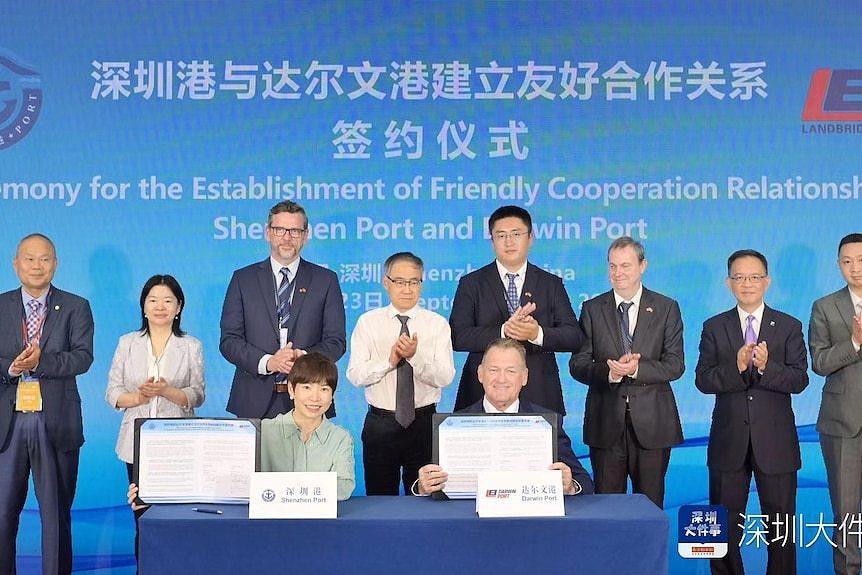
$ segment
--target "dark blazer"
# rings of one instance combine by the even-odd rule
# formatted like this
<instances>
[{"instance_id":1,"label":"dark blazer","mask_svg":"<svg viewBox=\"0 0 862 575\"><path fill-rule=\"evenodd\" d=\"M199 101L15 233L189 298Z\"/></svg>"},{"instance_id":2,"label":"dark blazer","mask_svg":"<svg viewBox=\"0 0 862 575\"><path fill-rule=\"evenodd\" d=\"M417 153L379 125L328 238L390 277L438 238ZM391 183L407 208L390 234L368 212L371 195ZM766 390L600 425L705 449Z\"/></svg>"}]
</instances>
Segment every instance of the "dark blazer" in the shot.
<instances>
[{"instance_id":1,"label":"dark blazer","mask_svg":"<svg viewBox=\"0 0 862 575\"><path fill-rule=\"evenodd\" d=\"M639 442L645 449L666 448L680 443L683 438L676 402L670 383L682 376L684 368L683 324L677 302L643 287L632 343L632 352L641 353L636 380L626 376L620 383L609 384L607 359L619 359L623 354L618 316L613 290L587 301L582 305L580 323L586 335L586 341L579 352L572 355L569 365L571 375L580 382L588 385L584 424L584 442L592 447L609 448L619 440L625 425L626 395L629 399L630 418Z\"/></svg>"},{"instance_id":2,"label":"dark blazer","mask_svg":"<svg viewBox=\"0 0 862 575\"><path fill-rule=\"evenodd\" d=\"M220 351L225 358L236 367L226 410L240 417L261 417L266 411L272 398L275 375L258 375L258 363L265 354L273 354L280 348L276 306L275 283L269 258L263 261L235 271L226 292L220 323L221 330ZM295 280L288 329L289 339L295 347L309 352L318 351L336 362L346 351L345 313L343 300L336 273L301 259Z\"/></svg>"},{"instance_id":3,"label":"dark blazer","mask_svg":"<svg viewBox=\"0 0 862 575\"><path fill-rule=\"evenodd\" d=\"M43 416L49 437L58 451L70 451L80 448L84 441L80 395L77 388L76 376L86 373L93 361L93 346L94 324L91 310L87 300L51 286L40 340L41 358L34 374L39 378L43 402ZM0 294L0 452L8 447L15 406L18 377L13 378L8 375L10 364L24 348L22 321L24 315L21 288Z\"/></svg>"},{"instance_id":4,"label":"dark blazer","mask_svg":"<svg viewBox=\"0 0 862 575\"><path fill-rule=\"evenodd\" d=\"M557 460L563 462L571 469L573 477L582 488L581 494L594 494L594 486L591 477L581 464L573 452L570 439L560 424L558 428L557 443ZM518 413L554 413L549 410L520 398ZM460 413L485 413L483 401L479 401L461 410Z\"/></svg>"},{"instance_id":5,"label":"dark blazer","mask_svg":"<svg viewBox=\"0 0 862 575\"><path fill-rule=\"evenodd\" d=\"M559 369L553 352L575 352L581 347L584 337L561 278L528 263L521 298L521 305L531 301L538 306L532 315L543 328L544 335L542 347L524 341L527 355L528 383L521 392L521 397L565 416ZM497 263L493 262L461 278L453 302L449 321L451 327L454 351L470 351L464 366L456 398L455 409L462 409L482 399L485 393L478 379L478 369L485 349L489 343L501 337L501 327L510 317L506 302L506 292L497 270Z\"/></svg>"},{"instance_id":6,"label":"dark blazer","mask_svg":"<svg viewBox=\"0 0 862 575\"><path fill-rule=\"evenodd\" d=\"M767 342L769 356L765 371L761 376L755 371L738 372L736 359L738 351L745 343L736 307L707 320L703 326L695 383L700 392L716 395L708 448L708 466L721 472L742 469L750 443L759 468L769 474L794 472L801 467L800 452L790 394L802 392L808 384L807 359L801 324L796 318L765 306L757 342Z\"/></svg>"}]
</instances>

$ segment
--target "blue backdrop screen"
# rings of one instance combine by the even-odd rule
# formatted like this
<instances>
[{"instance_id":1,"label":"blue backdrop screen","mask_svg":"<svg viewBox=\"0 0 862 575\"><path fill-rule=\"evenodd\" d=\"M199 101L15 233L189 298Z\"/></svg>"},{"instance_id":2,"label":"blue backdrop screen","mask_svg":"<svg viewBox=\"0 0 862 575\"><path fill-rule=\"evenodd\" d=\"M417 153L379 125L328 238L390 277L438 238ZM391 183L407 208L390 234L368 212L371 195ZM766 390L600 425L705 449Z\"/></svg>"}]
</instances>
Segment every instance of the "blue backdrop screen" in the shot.
<instances>
[{"instance_id":1,"label":"blue backdrop screen","mask_svg":"<svg viewBox=\"0 0 862 575\"><path fill-rule=\"evenodd\" d=\"M349 333L360 313L386 303L381 262L395 251L412 250L426 261L423 304L448 318L458 277L492 260L486 217L499 205L516 204L530 210L536 227L531 262L562 276L577 311L582 301L607 290L606 248L615 237L632 235L647 249L646 285L679 300L685 324L686 373L674 386L687 442L672 453L666 502L671 519L680 505L707 501L705 446L713 400L693 387L702 320L734 305L724 281L728 253L748 246L767 254L773 279L766 302L807 322L812 300L843 285L835 260L838 239L859 228L859 145L862 134L859 15L856 2L835 2L813 10L810 2L759 3L687 2L218 2L15 2L0 6L0 222L4 230L0 249L11 261L18 239L39 230L56 242L60 262L55 284L90 299L96 321L96 360L80 381L86 432L75 509L75 552L79 567L117 568L131 560L132 522L125 506L125 470L113 452L120 416L103 401L108 371L118 336L139 327L139 289L154 272L175 274L185 290L184 328L205 344L207 398L199 415L223 416L233 369L218 353L220 308L232 270L268 256L263 230L269 206L284 198L300 202L310 214L311 238L302 255L335 271L341 279ZM812 374L811 386L792 401L804 451L799 493L799 514L831 514L822 459L813 430L823 381ZM364 394L343 379L337 393L340 423L358 439L365 411ZM587 455L580 436L586 387L565 376L566 425L579 455ZM18 544L24 567L32 566L39 551L37 506L30 495ZM830 548L820 540L799 552L800 570L828 572ZM682 561L671 548L672 572L705 572L705 561ZM0 268L0 285L12 290L18 281L9 265ZM440 411L452 408L458 378L444 392ZM746 561L758 566L766 556L763 550L746 550Z\"/></svg>"}]
</instances>

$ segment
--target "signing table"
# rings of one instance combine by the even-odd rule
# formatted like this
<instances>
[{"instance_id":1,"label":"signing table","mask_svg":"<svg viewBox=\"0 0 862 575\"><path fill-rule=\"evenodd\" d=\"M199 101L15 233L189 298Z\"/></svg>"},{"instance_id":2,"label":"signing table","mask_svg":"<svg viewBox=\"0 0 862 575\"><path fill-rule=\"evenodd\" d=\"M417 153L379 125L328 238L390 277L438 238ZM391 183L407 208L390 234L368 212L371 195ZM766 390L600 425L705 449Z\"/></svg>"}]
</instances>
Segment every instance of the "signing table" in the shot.
<instances>
[{"instance_id":1,"label":"signing table","mask_svg":"<svg viewBox=\"0 0 862 575\"><path fill-rule=\"evenodd\" d=\"M426 497L356 497L338 504L337 520L248 520L248 506L220 506L221 515L192 512L193 505L156 505L140 518L140 572L144 575L189 575L195 573L310 573L365 574L401 571L413 574L480 573L534 573L599 574L648 573L652 575L667 573L669 526L667 516L643 495L594 495L565 498L566 517L549 518L479 519L475 513L475 501L436 501Z\"/></svg>"}]
</instances>

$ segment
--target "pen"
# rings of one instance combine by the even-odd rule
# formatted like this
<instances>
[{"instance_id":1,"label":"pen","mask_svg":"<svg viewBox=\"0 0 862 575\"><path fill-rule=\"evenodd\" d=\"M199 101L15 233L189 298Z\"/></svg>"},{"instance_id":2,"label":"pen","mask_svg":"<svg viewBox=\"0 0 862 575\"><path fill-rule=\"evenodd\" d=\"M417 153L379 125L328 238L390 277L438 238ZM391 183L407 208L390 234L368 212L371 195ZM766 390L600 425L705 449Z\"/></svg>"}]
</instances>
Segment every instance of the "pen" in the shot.
<instances>
[{"instance_id":1,"label":"pen","mask_svg":"<svg viewBox=\"0 0 862 575\"><path fill-rule=\"evenodd\" d=\"M192 511L201 513L216 514L222 514L222 511L217 509L210 509L194 507L193 506Z\"/></svg>"}]
</instances>

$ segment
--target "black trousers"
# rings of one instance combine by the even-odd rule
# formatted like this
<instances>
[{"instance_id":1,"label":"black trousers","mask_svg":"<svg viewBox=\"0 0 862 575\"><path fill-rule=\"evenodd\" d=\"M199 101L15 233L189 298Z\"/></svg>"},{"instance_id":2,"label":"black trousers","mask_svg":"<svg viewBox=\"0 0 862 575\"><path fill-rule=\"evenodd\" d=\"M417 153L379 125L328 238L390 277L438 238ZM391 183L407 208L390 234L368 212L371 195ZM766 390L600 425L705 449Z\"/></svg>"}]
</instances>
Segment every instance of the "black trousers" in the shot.
<instances>
[{"instance_id":1,"label":"black trousers","mask_svg":"<svg viewBox=\"0 0 862 575\"><path fill-rule=\"evenodd\" d=\"M139 552L139 529L138 525L139 519L148 508L145 508L133 511L135 523L135 531L134 548L136 561L138 560ZM126 463L127 473L130 485L133 481L133 465L129 463Z\"/></svg>"},{"instance_id":2,"label":"black trousers","mask_svg":"<svg viewBox=\"0 0 862 575\"><path fill-rule=\"evenodd\" d=\"M744 571L740 550L743 529L738 525L746 523L740 514L745 514L749 493L751 476L754 475L761 507L761 513L769 518L767 529L769 542L778 537L776 520L785 525L789 521L794 521L797 480L796 472L772 474L765 473L758 468L751 445L742 469L730 471L709 469L709 489L710 503L724 505L728 511L729 534L728 553L724 558L711 560L710 566L712 574L725 574L742 575ZM779 542L770 542L767 546L767 575L792 575L796 573L796 552L794 540L790 539L783 545Z\"/></svg>"},{"instance_id":3,"label":"black trousers","mask_svg":"<svg viewBox=\"0 0 862 575\"><path fill-rule=\"evenodd\" d=\"M396 420L393 412L370 407L366 416L362 433L363 453L363 462L367 495L399 495L399 483L403 485L405 495L410 493L410 488L417 478L419 468L431 462L431 418L437 407L432 404L417 409L415 419L411 425L405 429Z\"/></svg>"},{"instance_id":4,"label":"black trousers","mask_svg":"<svg viewBox=\"0 0 862 575\"><path fill-rule=\"evenodd\" d=\"M643 493L660 508L663 508L665 489L665 479L670 457L670 448L645 449L640 444L633 428L629 410L626 410L624 430L616 444L608 448L600 448L590 447L590 457L594 475L595 492L599 494L604 493L627 493L627 478L631 477L633 493Z\"/></svg>"}]
</instances>

